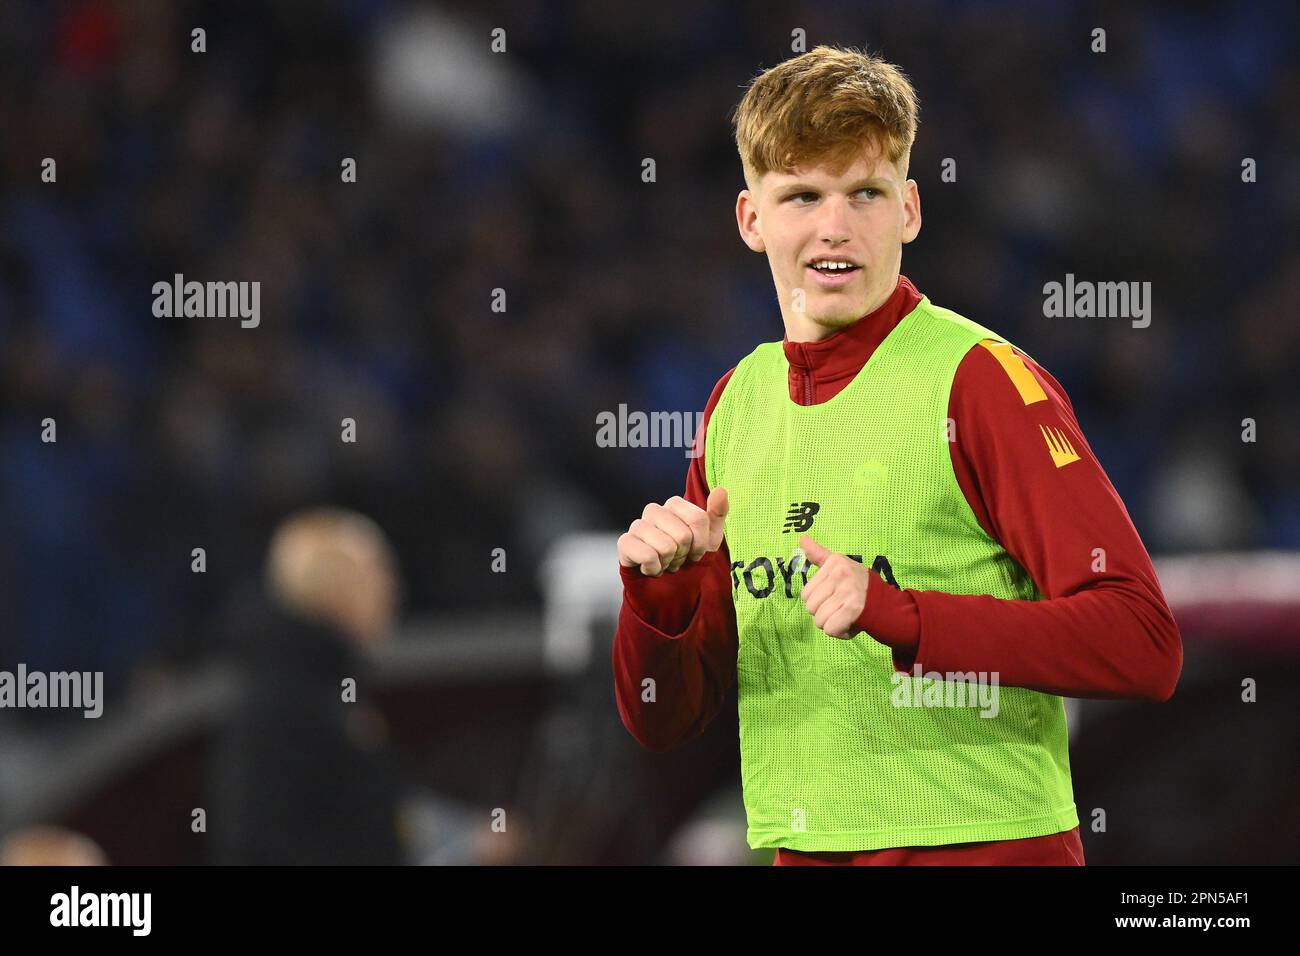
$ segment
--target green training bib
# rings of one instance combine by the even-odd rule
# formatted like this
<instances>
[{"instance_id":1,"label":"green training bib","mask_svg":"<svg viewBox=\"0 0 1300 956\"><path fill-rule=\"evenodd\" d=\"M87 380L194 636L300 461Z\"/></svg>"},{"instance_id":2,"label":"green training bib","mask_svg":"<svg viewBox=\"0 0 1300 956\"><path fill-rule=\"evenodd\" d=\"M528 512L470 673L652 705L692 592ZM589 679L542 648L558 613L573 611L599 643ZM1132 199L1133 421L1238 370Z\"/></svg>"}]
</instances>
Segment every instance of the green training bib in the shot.
<instances>
[{"instance_id":1,"label":"green training bib","mask_svg":"<svg viewBox=\"0 0 1300 956\"><path fill-rule=\"evenodd\" d=\"M762 343L737 365L709 421L704 456L709 488L726 487L730 504L726 527L739 638L737 674L742 780L750 846L813 851L848 851L1022 838L1064 831L1078 824L1071 783L1063 698L995 683L996 675L975 675L981 684L895 675L890 649L864 633L843 641L817 630L799 595L810 574L797 540L805 532L828 548L860 560L903 588L1026 600L1042 599L1030 576L978 523L957 482L951 463L947 415L951 384L961 359L983 339L1006 341L982 326L924 299L894 328L849 385L822 405L799 406L788 395L789 366L780 342Z\"/></svg>"}]
</instances>

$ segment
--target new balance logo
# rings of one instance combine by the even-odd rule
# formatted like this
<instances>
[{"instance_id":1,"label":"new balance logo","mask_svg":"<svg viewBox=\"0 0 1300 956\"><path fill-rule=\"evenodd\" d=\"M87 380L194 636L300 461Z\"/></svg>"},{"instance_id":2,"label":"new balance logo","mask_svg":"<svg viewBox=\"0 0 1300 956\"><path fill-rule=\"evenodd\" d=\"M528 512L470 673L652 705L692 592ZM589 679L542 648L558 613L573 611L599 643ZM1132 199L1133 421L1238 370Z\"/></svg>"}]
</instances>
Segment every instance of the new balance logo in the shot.
<instances>
[{"instance_id":1,"label":"new balance logo","mask_svg":"<svg viewBox=\"0 0 1300 956\"><path fill-rule=\"evenodd\" d=\"M1080 456L1063 433L1058 429L1047 427L1040 424L1040 428L1056 468L1062 467L1072 462L1080 460Z\"/></svg>"},{"instance_id":2,"label":"new balance logo","mask_svg":"<svg viewBox=\"0 0 1300 956\"><path fill-rule=\"evenodd\" d=\"M799 533L805 533L811 528L815 514L820 510L820 505L815 502L796 502L791 504L790 509L786 516L785 524L782 529L782 533L793 531Z\"/></svg>"}]
</instances>

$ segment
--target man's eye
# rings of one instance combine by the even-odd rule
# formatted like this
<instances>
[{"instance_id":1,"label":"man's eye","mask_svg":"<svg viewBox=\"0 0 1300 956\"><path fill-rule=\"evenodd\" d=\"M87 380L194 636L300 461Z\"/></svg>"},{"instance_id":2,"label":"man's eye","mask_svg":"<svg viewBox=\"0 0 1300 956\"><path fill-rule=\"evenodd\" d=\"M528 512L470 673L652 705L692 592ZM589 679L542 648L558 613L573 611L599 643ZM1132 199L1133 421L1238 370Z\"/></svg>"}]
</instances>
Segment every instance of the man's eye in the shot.
<instances>
[{"instance_id":1,"label":"man's eye","mask_svg":"<svg viewBox=\"0 0 1300 956\"><path fill-rule=\"evenodd\" d=\"M799 201L804 197L809 197L814 200L818 194L811 192L802 192L789 197L790 200L795 202L800 205L805 204ZM855 195L859 195L864 193L869 194L866 198L871 199L880 195L880 191L872 187L864 187L856 192Z\"/></svg>"}]
</instances>

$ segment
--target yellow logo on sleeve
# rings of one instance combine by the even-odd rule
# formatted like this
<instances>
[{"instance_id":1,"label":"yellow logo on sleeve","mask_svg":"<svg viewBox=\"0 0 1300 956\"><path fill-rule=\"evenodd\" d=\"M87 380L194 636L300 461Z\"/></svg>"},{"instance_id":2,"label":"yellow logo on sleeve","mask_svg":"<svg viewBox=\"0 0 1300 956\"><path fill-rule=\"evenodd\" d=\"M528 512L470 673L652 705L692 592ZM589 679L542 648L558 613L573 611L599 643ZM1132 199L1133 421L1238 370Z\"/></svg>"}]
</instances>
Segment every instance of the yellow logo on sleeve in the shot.
<instances>
[{"instance_id":1,"label":"yellow logo on sleeve","mask_svg":"<svg viewBox=\"0 0 1300 956\"><path fill-rule=\"evenodd\" d=\"M1017 354L1009 343L996 341L992 339L983 339L979 344L989 351L1001 365L1018 392L1024 404L1028 405L1047 400L1047 395L1038 381L1029 370L1021 356Z\"/></svg>"},{"instance_id":2,"label":"yellow logo on sleeve","mask_svg":"<svg viewBox=\"0 0 1300 956\"><path fill-rule=\"evenodd\" d=\"M1040 429L1046 442L1053 461L1057 469L1072 462L1080 460L1080 456L1075 450L1065 435L1058 429L1047 427L1040 424Z\"/></svg>"}]
</instances>

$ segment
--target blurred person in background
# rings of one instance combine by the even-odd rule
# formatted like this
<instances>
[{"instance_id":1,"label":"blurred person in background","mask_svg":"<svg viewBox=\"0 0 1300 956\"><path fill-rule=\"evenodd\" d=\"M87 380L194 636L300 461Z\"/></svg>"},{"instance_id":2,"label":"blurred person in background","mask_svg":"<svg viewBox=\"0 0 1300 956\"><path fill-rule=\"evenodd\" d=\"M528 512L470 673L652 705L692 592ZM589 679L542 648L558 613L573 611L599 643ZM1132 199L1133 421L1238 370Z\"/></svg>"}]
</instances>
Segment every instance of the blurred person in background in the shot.
<instances>
[{"instance_id":1,"label":"blurred person in background","mask_svg":"<svg viewBox=\"0 0 1300 956\"><path fill-rule=\"evenodd\" d=\"M15 831L0 841L0 866L107 866L110 862L101 847L93 840L82 834L57 826L36 825Z\"/></svg>"},{"instance_id":2,"label":"blurred person in background","mask_svg":"<svg viewBox=\"0 0 1300 956\"><path fill-rule=\"evenodd\" d=\"M266 565L264 599L241 604L234 617L228 646L243 686L230 723L220 735L213 763L214 809L209 819L215 862L231 864L398 864L407 861L399 835L399 779L386 743L387 725L371 704L363 648L390 635L399 601L397 564L389 541L373 521L355 512L325 508L299 512L282 523L271 540ZM355 694L347 695L346 681L355 681Z\"/></svg>"}]
</instances>

